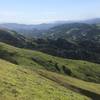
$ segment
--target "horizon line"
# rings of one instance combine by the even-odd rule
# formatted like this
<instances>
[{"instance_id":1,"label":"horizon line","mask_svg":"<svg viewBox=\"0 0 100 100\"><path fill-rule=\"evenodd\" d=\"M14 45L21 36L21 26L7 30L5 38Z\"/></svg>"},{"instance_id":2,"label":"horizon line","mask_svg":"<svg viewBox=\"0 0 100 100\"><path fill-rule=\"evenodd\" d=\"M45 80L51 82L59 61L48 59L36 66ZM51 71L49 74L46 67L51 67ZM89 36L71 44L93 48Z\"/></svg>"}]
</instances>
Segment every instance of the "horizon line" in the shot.
<instances>
[{"instance_id":1,"label":"horizon line","mask_svg":"<svg viewBox=\"0 0 100 100\"><path fill-rule=\"evenodd\" d=\"M51 24L63 22L70 22L68 23L72 22L76 22L89 20L100 19L100 17L96 17L92 18L87 18L79 19L73 20L75 19L71 20L61 20L57 19L59 20L49 21L37 23L32 23L34 24L30 23L26 23L22 22L23 23L19 22L0 22L0 24L14 24L27 25L36 25L47 24Z\"/></svg>"}]
</instances>

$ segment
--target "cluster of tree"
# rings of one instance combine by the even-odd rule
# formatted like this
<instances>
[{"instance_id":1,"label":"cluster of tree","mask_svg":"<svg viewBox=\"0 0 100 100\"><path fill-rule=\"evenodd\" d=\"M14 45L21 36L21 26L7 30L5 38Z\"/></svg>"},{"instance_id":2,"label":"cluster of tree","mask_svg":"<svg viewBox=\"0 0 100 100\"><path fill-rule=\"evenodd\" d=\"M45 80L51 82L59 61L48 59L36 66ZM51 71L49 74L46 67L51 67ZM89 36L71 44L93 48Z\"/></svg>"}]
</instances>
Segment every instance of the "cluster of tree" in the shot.
<instances>
[{"instance_id":1,"label":"cluster of tree","mask_svg":"<svg viewBox=\"0 0 100 100\"><path fill-rule=\"evenodd\" d=\"M58 56L71 59L76 59L85 60L93 62L100 63L100 43L90 40L79 41L75 43L76 42L71 42L65 39L60 38L55 40L51 39L37 39L34 41L36 44L35 46L30 49L33 49L38 50L52 55L57 56Z\"/></svg>"}]
</instances>

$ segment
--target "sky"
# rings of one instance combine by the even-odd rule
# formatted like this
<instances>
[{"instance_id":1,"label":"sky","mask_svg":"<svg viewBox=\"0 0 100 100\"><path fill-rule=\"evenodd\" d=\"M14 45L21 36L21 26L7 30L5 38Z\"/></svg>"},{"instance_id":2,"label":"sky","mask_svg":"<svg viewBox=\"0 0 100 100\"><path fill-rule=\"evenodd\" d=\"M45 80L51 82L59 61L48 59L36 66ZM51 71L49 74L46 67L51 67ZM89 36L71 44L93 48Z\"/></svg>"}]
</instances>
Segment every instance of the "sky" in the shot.
<instances>
[{"instance_id":1,"label":"sky","mask_svg":"<svg viewBox=\"0 0 100 100\"><path fill-rule=\"evenodd\" d=\"M100 18L100 0L0 0L0 23L16 23L33 24L45 23L57 21L70 20L81 20L85 19Z\"/></svg>"}]
</instances>

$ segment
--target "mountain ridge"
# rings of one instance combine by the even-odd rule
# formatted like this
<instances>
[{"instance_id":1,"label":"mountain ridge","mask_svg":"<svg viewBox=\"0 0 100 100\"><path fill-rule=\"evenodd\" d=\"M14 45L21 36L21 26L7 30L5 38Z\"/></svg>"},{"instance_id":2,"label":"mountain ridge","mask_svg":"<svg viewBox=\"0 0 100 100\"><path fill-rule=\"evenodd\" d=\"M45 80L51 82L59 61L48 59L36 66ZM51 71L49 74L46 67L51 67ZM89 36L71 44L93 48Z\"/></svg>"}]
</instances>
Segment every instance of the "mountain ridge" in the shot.
<instances>
[{"instance_id":1,"label":"mountain ridge","mask_svg":"<svg viewBox=\"0 0 100 100\"><path fill-rule=\"evenodd\" d=\"M78 23L94 24L99 24L100 22L100 18L96 18L92 19L85 20L73 21L57 21L50 23L44 23L33 25L35 24L31 25L33 24L29 25L24 24L10 23L6 23L0 24L1 29L2 28L5 28L16 31L17 32L27 37L27 36L32 37L37 37L35 38L40 37L42 36L40 35L44 35L42 34L46 32L45 31L51 28L61 25L65 24ZM36 31L37 29L37 33Z\"/></svg>"}]
</instances>

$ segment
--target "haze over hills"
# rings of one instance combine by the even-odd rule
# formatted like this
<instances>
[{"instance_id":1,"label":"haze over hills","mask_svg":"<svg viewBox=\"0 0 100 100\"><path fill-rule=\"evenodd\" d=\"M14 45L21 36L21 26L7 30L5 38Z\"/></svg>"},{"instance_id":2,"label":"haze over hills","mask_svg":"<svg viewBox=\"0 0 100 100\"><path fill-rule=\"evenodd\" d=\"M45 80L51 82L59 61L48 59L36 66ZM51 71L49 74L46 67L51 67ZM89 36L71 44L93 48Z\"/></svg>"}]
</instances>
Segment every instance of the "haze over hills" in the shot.
<instances>
[{"instance_id":1,"label":"haze over hills","mask_svg":"<svg viewBox=\"0 0 100 100\"><path fill-rule=\"evenodd\" d=\"M46 23L34 25L28 25L22 24L12 23L8 23L0 24L1 29L2 28L4 28L8 29L13 30L27 37L41 37L41 36L45 31L46 30L47 30L54 27L64 24L77 23L81 23L92 24L96 24L100 23L100 18L95 18L93 19L86 20L74 21L58 21L50 23Z\"/></svg>"},{"instance_id":2,"label":"haze over hills","mask_svg":"<svg viewBox=\"0 0 100 100\"><path fill-rule=\"evenodd\" d=\"M81 22L89 24L100 24L100 18L93 18L95 19L90 19L83 21L81 21Z\"/></svg>"},{"instance_id":3,"label":"haze over hills","mask_svg":"<svg viewBox=\"0 0 100 100\"><path fill-rule=\"evenodd\" d=\"M81 20L77 20L65 21L67 20L63 21L65 20L59 21L57 21L49 23L33 24L32 26L32 24L28 25L29 24L24 24L10 23L2 23L1 22L0 27L4 27L10 29L22 29L20 28L24 29L28 29L26 28L31 29L35 29L33 28L40 30L46 30L51 28L55 26L57 26L61 24L65 24L69 23L67 24L72 23L81 23L94 24L99 24L100 22L100 18L95 18L93 19Z\"/></svg>"}]
</instances>

